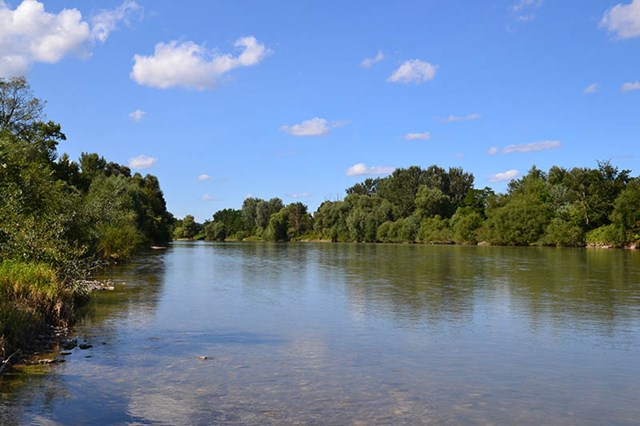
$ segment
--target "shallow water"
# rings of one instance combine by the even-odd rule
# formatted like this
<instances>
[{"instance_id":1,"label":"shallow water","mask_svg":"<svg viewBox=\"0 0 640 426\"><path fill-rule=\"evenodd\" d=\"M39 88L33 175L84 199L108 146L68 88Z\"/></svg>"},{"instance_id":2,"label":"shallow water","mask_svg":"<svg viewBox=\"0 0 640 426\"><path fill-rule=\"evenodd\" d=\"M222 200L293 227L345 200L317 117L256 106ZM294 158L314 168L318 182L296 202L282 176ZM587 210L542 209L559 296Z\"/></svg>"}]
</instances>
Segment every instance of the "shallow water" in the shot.
<instances>
[{"instance_id":1,"label":"shallow water","mask_svg":"<svg viewBox=\"0 0 640 426\"><path fill-rule=\"evenodd\" d=\"M0 381L0 424L279 424L638 424L640 420L640 253L628 251L403 245L174 243L168 251L148 253L129 265L105 271L104 277L116 282L116 292L98 293L73 333L94 346L90 350L75 349L64 364L19 372Z\"/></svg>"}]
</instances>

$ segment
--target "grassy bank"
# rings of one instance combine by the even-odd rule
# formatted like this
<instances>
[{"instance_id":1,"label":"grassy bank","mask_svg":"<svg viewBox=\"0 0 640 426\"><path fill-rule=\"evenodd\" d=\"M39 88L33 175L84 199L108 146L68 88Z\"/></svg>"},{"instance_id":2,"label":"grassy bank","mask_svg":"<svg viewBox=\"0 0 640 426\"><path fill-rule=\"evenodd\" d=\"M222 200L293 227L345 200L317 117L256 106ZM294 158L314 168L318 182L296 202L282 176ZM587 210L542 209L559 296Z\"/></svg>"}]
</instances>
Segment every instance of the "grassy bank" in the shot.
<instances>
[{"instance_id":1,"label":"grassy bank","mask_svg":"<svg viewBox=\"0 0 640 426\"><path fill-rule=\"evenodd\" d=\"M4 360L19 348L27 346L50 325L66 325L72 320L76 305L86 296L86 292L80 288L74 288L61 280L55 270L51 266L41 263L37 263L6 260L0 262L0 359Z\"/></svg>"}]
</instances>

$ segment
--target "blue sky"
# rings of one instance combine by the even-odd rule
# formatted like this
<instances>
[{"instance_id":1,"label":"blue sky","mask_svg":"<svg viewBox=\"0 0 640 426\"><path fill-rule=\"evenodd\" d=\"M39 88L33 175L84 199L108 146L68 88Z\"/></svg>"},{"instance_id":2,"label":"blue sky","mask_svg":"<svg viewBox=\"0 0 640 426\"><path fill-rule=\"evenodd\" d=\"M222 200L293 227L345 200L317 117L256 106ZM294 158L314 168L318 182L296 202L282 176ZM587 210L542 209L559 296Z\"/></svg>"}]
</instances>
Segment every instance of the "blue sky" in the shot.
<instances>
[{"instance_id":1,"label":"blue sky","mask_svg":"<svg viewBox=\"0 0 640 426\"><path fill-rule=\"evenodd\" d=\"M509 179L523 174L532 166L594 167L599 159L640 174L640 0L570 0L438 1L420 0L372 1L297 0L259 1L39 0L0 0L0 76L26 75L36 95L47 100L47 118L61 123L68 139L58 148L76 160L82 152L98 152L109 160L129 165L136 171L158 175L170 210L178 217L193 213L201 222L221 208L239 208L247 195L263 198L280 197L287 203L301 201L314 211L323 200L342 199L346 188L368 177L382 176L401 166L458 166L474 174L476 187L490 186L503 192Z\"/></svg>"}]
</instances>

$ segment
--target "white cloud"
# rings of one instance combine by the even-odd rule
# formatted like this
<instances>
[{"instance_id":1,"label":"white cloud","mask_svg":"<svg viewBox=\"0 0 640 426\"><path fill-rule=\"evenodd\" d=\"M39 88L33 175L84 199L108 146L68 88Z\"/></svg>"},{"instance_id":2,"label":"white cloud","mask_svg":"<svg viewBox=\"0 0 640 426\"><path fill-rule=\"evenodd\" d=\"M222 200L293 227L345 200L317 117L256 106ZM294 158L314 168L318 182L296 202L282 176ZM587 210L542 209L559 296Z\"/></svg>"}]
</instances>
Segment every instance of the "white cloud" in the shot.
<instances>
[{"instance_id":1,"label":"white cloud","mask_svg":"<svg viewBox=\"0 0 640 426\"><path fill-rule=\"evenodd\" d=\"M493 155L497 154L499 150L497 146L496 148L495 146L487 149L487 154L489 155Z\"/></svg>"},{"instance_id":2,"label":"white cloud","mask_svg":"<svg viewBox=\"0 0 640 426\"><path fill-rule=\"evenodd\" d=\"M367 68L368 68L377 63L382 61L385 57L382 51L378 50L377 54L374 57L370 58L366 58L361 62L361 66Z\"/></svg>"},{"instance_id":3,"label":"white cloud","mask_svg":"<svg viewBox=\"0 0 640 426\"><path fill-rule=\"evenodd\" d=\"M130 159L129 162L129 167L133 169L145 169L149 168L155 164L159 160L156 158L144 155L140 155Z\"/></svg>"},{"instance_id":4,"label":"white cloud","mask_svg":"<svg viewBox=\"0 0 640 426\"><path fill-rule=\"evenodd\" d=\"M37 62L56 63L69 54L84 56L88 53L91 40L89 24L83 21L81 14L77 9L64 9L57 14L46 12L43 4L35 0L24 0L15 10L11 10L4 2L0 1L0 77L13 77L23 75L27 73L32 63Z\"/></svg>"},{"instance_id":5,"label":"white cloud","mask_svg":"<svg viewBox=\"0 0 640 426\"><path fill-rule=\"evenodd\" d=\"M343 127L349 123L346 121L339 121L329 122L325 119L316 117L297 124L291 125L284 125L280 127L280 130L293 136L301 137L310 136L322 136L328 134L332 128Z\"/></svg>"},{"instance_id":6,"label":"white cloud","mask_svg":"<svg viewBox=\"0 0 640 426\"><path fill-rule=\"evenodd\" d=\"M500 182L509 181L515 178L519 175L519 171L514 169L499 173L498 173L490 177L489 178L489 182L495 183L496 182Z\"/></svg>"},{"instance_id":7,"label":"white cloud","mask_svg":"<svg viewBox=\"0 0 640 426\"><path fill-rule=\"evenodd\" d=\"M415 59L406 61L389 77L388 81L396 83L423 83L434 79L439 65L433 65L427 62L426 62Z\"/></svg>"},{"instance_id":8,"label":"white cloud","mask_svg":"<svg viewBox=\"0 0 640 426\"><path fill-rule=\"evenodd\" d=\"M310 193L305 192L298 194L299 193L289 194L288 193L288 197L296 199L307 198L308 198L312 195L308 194Z\"/></svg>"},{"instance_id":9,"label":"white cloud","mask_svg":"<svg viewBox=\"0 0 640 426\"><path fill-rule=\"evenodd\" d=\"M621 91L623 92L627 92L636 90L640 90L640 82L626 82L628 83L624 83L621 87Z\"/></svg>"},{"instance_id":10,"label":"white cloud","mask_svg":"<svg viewBox=\"0 0 640 426\"><path fill-rule=\"evenodd\" d=\"M459 152L455 154L455 158L462 159L460 158L464 158L464 153Z\"/></svg>"},{"instance_id":11,"label":"white cloud","mask_svg":"<svg viewBox=\"0 0 640 426\"><path fill-rule=\"evenodd\" d=\"M207 201L216 201L217 199L217 198L209 194L205 194L202 196L202 200Z\"/></svg>"},{"instance_id":12,"label":"white cloud","mask_svg":"<svg viewBox=\"0 0 640 426\"><path fill-rule=\"evenodd\" d=\"M501 151L504 153L514 153L516 152L521 153L536 152L553 149L559 148L561 144L558 140L547 140L546 141L534 142L525 144L511 145L507 146Z\"/></svg>"},{"instance_id":13,"label":"white cloud","mask_svg":"<svg viewBox=\"0 0 640 426\"><path fill-rule=\"evenodd\" d=\"M146 112L143 111L138 109L134 111L130 113L129 112L129 116L133 121L137 122L140 122L144 117L146 113Z\"/></svg>"},{"instance_id":14,"label":"white cloud","mask_svg":"<svg viewBox=\"0 0 640 426\"><path fill-rule=\"evenodd\" d=\"M583 93L588 94L592 94L596 93L599 89L599 85L597 83L593 83L584 89Z\"/></svg>"},{"instance_id":15,"label":"white cloud","mask_svg":"<svg viewBox=\"0 0 640 426\"><path fill-rule=\"evenodd\" d=\"M377 175L392 174L396 167L382 166L377 166L369 167L362 163L359 163L354 165L346 170L346 175L349 176L373 175Z\"/></svg>"},{"instance_id":16,"label":"white cloud","mask_svg":"<svg viewBox=\"0 0 640 426\"><path fill-rule=\"evenodd\" d=\"M472 113L464 116L459 116L449 115L448 117L438 120L444 123L450 123L467 121L471 121L478 120L481 118L480 114L476 113Z\"/></svg>"},{"instance_id":17,"label":"white cloud","mask_svg":"<svg viewBox=\"0 0 640 426\"><path fill-rule=\"evenodd\" d=\"M543 4L543 0L520 0L513 4L509 8L514 20L519 23L524 23L529 22L534 20L536 16L535 13L538 8Z\"/></svg>"},{"instance_id":18,"label":"white cloud","mask_svg":"<svg viewBox=\"0 0 640 426\"><path fill-rule=\"evenodd\" d=\"M234 46L243 50L237 57L230 54L218 54L190 41L180 43L176 41L156 44L154 54L150 56L135 55L133 69L130 75L132 79L141 85L163 89L174 87L181 87L199 90L212 89L223 75L238 67L246 67L255 65L262 61L270 52L264 45L259 43L254 37L244 37L236 41Z\"/></svg>"},{"instance_id":19,"label":"white cloud","mask_svg":"<svg viewBox=\"0 0 640 426\"><path fill-rule=\"evenodd\" d=\"M511 6L511 10L515 12L519 12L523 10L525 10L529 8L536 8L541 6L543 2L543 0L520 0L513 5Z\"/></svg>"},{"instance_id":20,"label":"white cloud","mask_svg":"<svg viewBox=\"0 0 640 426\"><path fill-rule=\"evenodd\" d=\"M604 14L600 22L600 27L605 28L608 32L613 34L620 39L626 39L640 36L640 0L633 0L628 4L618 4L607 10Z\"/></svg>"},{"instance_id":21,"label":"white cloud","mask_svg":"<svg viewBox=\"0 0 640 426\"><path fill-rule=\"evenodd\" d=\"M404 136L404 139L409 140L427 140L431 139L431 134L428 132L424 132L422 133L409 133Z\"/></svg>"},{"instance_id":22,"label":"white cloud","mask_svg":"<svg viewBox=\"0 0 640 426\"><path fill-rule=\"evenodd\" d=\"M125 0L120 6L113 10L105 10L101 11L92 18L92 25L91 34L93 38L98 40L101 42L105 42L111 33L118 28L118 26L121 22L128 25L131 19L142 11L141 5L132 0Z\"/></svg>"},{"instance_id":23,"label":"white cloud","mask_svg":"<svg viewBox=\"0 0 640 426\"><path fill-rule=\"evenodd\" d=\"M212 178L208 175L206 174L202 174L197 177L198 182L199 181L207 181L211 179Z\"/></svg>"}]
</instances>

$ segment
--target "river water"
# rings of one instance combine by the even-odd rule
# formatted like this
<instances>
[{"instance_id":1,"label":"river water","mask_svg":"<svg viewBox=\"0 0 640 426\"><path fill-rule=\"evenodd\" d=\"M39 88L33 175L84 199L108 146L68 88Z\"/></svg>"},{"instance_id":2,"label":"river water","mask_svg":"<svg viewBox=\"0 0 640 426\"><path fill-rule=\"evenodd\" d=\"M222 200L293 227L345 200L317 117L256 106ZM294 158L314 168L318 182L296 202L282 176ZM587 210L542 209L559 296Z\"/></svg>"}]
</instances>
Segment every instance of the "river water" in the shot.
<instances>
[{"instance_id":1,"label":"river water","mask_svg":"<svg viewBox=\"0 0 640 426\"><path fill-rule=\"evenodd\" d=\"M315 424L319 425L418 424L640 424L640 255L637 251L404 245L174 243L167 251L146 253L131 263L102 273L116 284L116 291L97 293L72 335L94 346L88 350L74 349L63 364L26 369L0 380L0 421L3 425L152 424L188 425L235 424L250 425Z\"/></svg>"}]
</instances>

